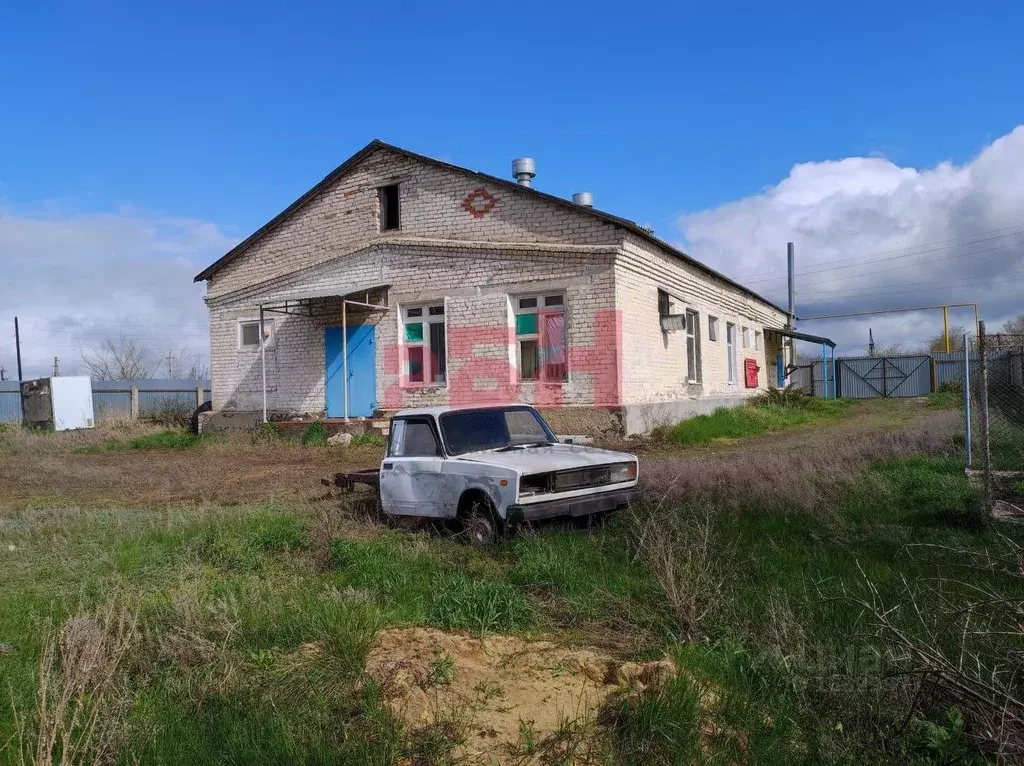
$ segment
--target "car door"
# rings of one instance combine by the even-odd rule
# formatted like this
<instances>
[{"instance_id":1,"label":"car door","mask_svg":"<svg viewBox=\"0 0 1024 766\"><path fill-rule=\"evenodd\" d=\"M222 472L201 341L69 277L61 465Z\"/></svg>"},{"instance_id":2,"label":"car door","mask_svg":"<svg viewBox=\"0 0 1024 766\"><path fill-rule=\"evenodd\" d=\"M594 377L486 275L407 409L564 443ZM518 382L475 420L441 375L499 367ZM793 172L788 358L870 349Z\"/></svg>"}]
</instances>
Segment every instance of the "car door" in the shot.
<instances>
[{"instance_id":1,"label":"car door","mask_svg":"<svg viewBox=\"0 0 1024 766\"><path fill-rule=\"evenodd\" d=\"M423 417L395 418L391 424L387 456L381 464L380 479L380 495L382 507L386 513L394 515L444 516L443 478L442 469L444 459L433 418Z\"/></svg>"}]
</instances>

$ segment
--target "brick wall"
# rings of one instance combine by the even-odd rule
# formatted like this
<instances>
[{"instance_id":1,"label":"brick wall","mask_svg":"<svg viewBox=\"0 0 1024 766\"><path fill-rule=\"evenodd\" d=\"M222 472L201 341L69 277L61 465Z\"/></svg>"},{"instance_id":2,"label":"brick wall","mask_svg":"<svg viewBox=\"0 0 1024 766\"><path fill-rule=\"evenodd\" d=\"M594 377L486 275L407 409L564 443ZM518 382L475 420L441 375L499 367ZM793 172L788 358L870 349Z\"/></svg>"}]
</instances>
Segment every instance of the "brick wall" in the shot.
<instances>
[{"instance_id":1,"label":"brick wall","mask_svg":"<svg viewBox=\"0 0 1024 766\"><path fill-rule=\"evenodd\" d=\"M630 234L615 264L616 306L621 313L623 325L623 357L624 403L639 404L703 397L736 397L749 395L765 388L774 377L776 348L767 349L763 334L764 327L779 328L785 324L785 314L752 297L725 281L708 275L699 269ZM660 331L658 288L668 292L674 299L674 312L682 313L687 309L697 311L699 327L700 383L688 383L686 336L685 331L665 332ZM726 323L734 323L737 328L737 385L729 385L726 346ZM760 368L758 389L744 388L743 363L744 358L755 358ZM718 317L718 341L709 340L710 317ZM751 347L742 349L741 329L745 326L751 329ZM762 331L760 351L753 348L753 331Z\"/></svg>"},{"instance_id":2,"label":"brick wall","mask_svg":"<svg viewBox=\"0 0 1024 766\"><path fill-rule=\"evenodd\" d=\"M616 227L586 214L531 196L529 191L486 184L472 174L427 164L382 148L372 152L345 175L216 273L208 285L208 296L215 297L325 261L396 232L379 232L378 187L396 183L400 184L401 236L498 242L536 242L582 244L618 244L622 235ZM494 205L484 216L475 216L462 205L464 200L481 188L494 198Z\"/></svg>"},{"instance_id":3,"label":"brick wall","mask_svg":"<svg viewBox=\"0 0 1024 766\"><path fill-rule=\"evenodd\" d=\"M608 248L592 248L586 252L481 250L468 246L443 249L406 247L377 252L377 248L308 269L277 282L272 289L242 291L227 298L210 299L214 409L258 409L262 407L262 371L258 349L238 348L238 322L258 317L258 305L285 295L369 283L392 286L382 296L389 307L383 312L349 310L348 323L376 323L377 405L384 409L471 400L490 401L514 399L543 404L591 404L595 402L595 371L585 369L588 360L570 360L570 380L562 384L516 383L514 369L512 296L555 291L566 293L568 346L585 351L615 331L597 326L614 312L613 255ZM340 302L326 319L275 316L275 338L267 350L268 409L320 415L325 407L324 327L341 324ZM400 306L445 302L449 384L441 388L402 385L398 347ZM614 365L604 365L602 375L614 370Z\"/></svg>"}]
</instances>

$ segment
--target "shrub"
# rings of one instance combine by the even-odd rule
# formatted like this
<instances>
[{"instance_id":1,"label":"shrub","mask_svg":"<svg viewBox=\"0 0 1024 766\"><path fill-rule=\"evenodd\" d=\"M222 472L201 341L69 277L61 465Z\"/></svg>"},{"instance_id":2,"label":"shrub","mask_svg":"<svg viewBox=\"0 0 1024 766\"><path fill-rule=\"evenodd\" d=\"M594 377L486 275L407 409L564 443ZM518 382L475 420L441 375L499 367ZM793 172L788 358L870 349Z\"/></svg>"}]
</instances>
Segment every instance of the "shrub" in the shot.
<instances>
[{"instance_id":1,"label":"shrub","mask_svg":"<svg viewBox=\"0 0 1024 766\"><path fill-rule=\"evenodd\" d=\"M812 399L804 390L793 384L785 388L771 388L750 400L754 405L759 406L767 405L779 407L794 408L804 408L808 406Z\"/></svg>"},{"instance_id":2,"label":"shrub","mask_svg":"<svg viewBox=\"0 0 1024 766\"><path fill-rule=\"evenodd\" d=\"M157 402L146 418L169 428L181 429L189 427L192 413L195 408L194 403L186 397L178 396L163 396Z\"/></svg>"},{"instance_id":3,"label":"shrub","mask_svg":"<svg viewBox=\"0 0 1024 766\"><path fill-rule=\"evenodd\" d=\"M327 444L328 436L326 427L322 421L316 421L309 426L305 431L301 439L301 443L306 446L322 446Z\"/></svg>"},{"instance_id":4,"label":"shrub","mask_svg":"<svg viewBox=\"0 0 1024 766\"><path fill-rule=\"evenodd\" d=\"M265 443L277 441L281 439L281 433L279 425L273 422L266 422L260 424L254 433L252 439L254 443Z\"/></svg>"}]
</instances>

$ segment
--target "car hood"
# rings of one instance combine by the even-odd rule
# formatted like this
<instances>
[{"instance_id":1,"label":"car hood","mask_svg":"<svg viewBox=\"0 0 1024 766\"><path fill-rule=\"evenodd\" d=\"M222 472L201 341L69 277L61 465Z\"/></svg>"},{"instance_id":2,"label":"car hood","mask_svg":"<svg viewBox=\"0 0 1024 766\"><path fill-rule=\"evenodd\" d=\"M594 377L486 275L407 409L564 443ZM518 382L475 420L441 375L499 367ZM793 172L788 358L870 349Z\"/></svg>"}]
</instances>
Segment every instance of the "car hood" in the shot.
<instances>
[{"instance_id":1,"label":"car hood","mask_svg":"<svg viewBox=\"0 0 1024 766\"><path fill-rule=\"evenodd\" d=\"M528 447L501 452L489 451L469 453L460 456L456 459L470 461L511 468L525 474L562 470L636 460L635 455L579 445L556 444L538 447Z\"/></svg>"}]
</instances>

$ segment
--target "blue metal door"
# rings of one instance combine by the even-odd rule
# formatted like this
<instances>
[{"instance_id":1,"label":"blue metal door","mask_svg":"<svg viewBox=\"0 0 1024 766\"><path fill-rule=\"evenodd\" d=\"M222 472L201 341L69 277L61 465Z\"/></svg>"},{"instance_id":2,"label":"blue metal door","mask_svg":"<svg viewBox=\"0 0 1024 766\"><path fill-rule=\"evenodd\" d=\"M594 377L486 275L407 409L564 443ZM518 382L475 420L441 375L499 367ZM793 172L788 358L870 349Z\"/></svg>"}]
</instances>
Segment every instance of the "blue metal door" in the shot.
<instances>
[{"instance_id":1,"label":"blue metal door","mask_svg":"<svg viewBox=\"0 0 1024 766\"><path fill-rule=\"evenodd\" d=\"M350 417L369 417L376 410L374 325L354 325L347 328L348 413ZM345 414L344 370L342 352L342 327L327 327L325 332L326 380L326 410L328 418L343 418Z\"/></svg>"}]
</instances>

